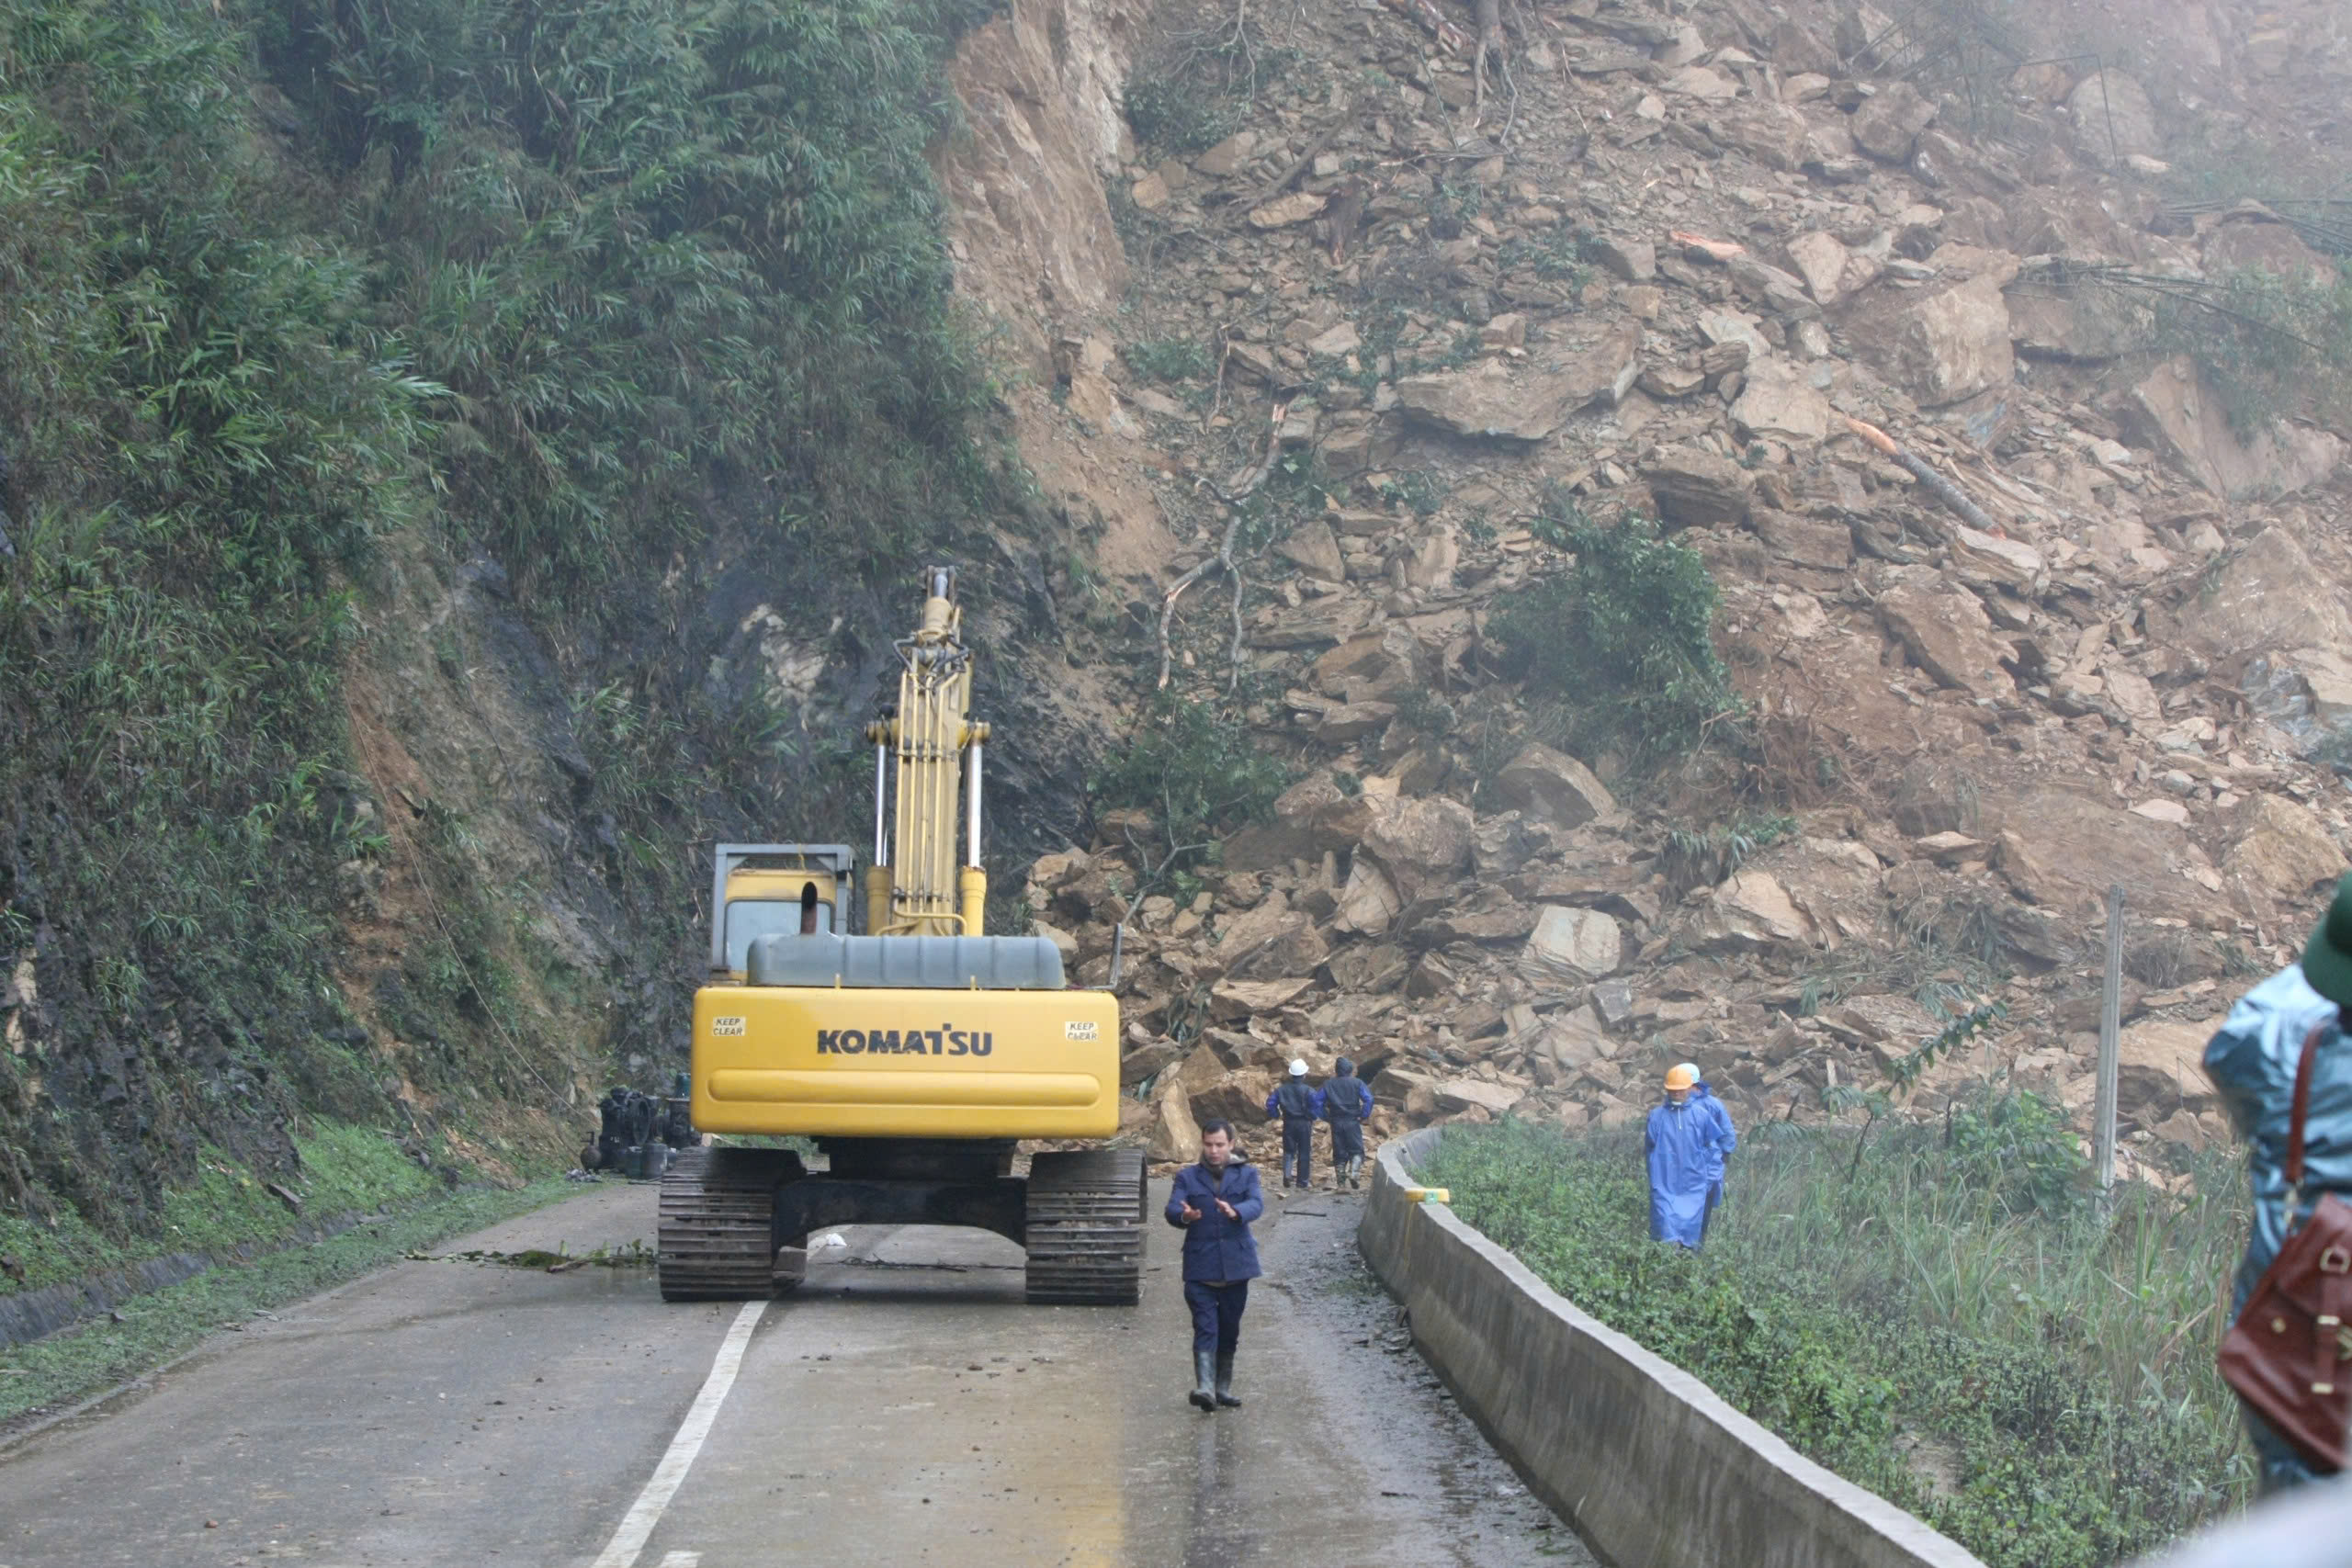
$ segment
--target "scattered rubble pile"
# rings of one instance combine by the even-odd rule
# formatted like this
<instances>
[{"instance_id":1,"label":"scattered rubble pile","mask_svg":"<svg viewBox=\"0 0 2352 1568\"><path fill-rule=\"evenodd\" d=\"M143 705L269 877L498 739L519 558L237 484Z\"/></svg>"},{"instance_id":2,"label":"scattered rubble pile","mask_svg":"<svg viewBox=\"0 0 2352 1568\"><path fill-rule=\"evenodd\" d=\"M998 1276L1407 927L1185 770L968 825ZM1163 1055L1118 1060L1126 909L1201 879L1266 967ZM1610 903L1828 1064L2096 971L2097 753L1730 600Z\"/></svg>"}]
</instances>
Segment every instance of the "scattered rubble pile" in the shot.
<instances>
[{"instance_id":1,"label":"scattered rubble pile","mask_svg":"<svg viewBox=\"0 0 2352 1568\"><path fill-rule=\"evenodd\" d=\"M2200 41L2199 87L2041 62L1998 81L2000 134L1978 135L1953 84L1903 79L1903 25L1865 6L1714 0L1679 11L1592 0L1529 6L1482 102L1464 50L1374 0L1317 0L1283 41L1306 62L1230 136L1193 157L1134 147L1111 184L1133 271L1118 321L1071 322L1061 367L1070 418L1140 464L1182 549L1136 597L1147 601L1215 553L1260 452L1312 457L1332 498L1246 568L1254 591L1236 626L1219 593L1185 600L1174 642L1181 678L1223 688L1234 643L1262 732L1309 766L1268 824L1239 834L1195 897L1147 897L1119 939L1135 1124L1159 1159L1188 1158L1203 1115L1254 1126L1282 1062L1357 1057L1380 1105L1374 1131L1511 1113L1606 1127L1642 1113L1666 1065L1693 1059L1741 1117L1822 1118L1825 1089L1884 1084L1886 1067L1944 1026L1929 1008L1998 999L2006 1016L1928 1074L1906 1103L1932 1112L1956 1085L2002 1072L2087 1114L2107 887L2123 885L2129 926L2121 1119L2133 1148L2225 1138L2196 1056L2234 992L2288 955L2346 862L2352 651L2340 433L2291 418L2232 419L2189 355L2160 355L2134 305L2064 281L2102 265L2189 279L2247 265L2333 276L2335 261L2257 202L2167 204L2167 158L2222 115L2242 129L2275 85L2343 55L2342 19L2311 7L2309 48L2276 48L2277 17ZM1547 486L1591 512L1654 514L1703 554L1722 592L1717 642L1755 710L1762 775L1614 798L1614 763L1527 744L1479 763L1442 716L1498 690L1487 617L1498 598L1564 561L1528 522ZM1036 862L1028 897L1084 981L1103 984L1138 873L1121 821L1092 844ZM1789 824L1694 871L1671 838L1728 822L1742 799ZM1192 373L1144 374L1144 344L1209 344ZM1916 467L1893 461L1849 422L1889 432ZM1919 480L1921 465L1969 503L1972 524Z\"/></svg>"}]
</instances>

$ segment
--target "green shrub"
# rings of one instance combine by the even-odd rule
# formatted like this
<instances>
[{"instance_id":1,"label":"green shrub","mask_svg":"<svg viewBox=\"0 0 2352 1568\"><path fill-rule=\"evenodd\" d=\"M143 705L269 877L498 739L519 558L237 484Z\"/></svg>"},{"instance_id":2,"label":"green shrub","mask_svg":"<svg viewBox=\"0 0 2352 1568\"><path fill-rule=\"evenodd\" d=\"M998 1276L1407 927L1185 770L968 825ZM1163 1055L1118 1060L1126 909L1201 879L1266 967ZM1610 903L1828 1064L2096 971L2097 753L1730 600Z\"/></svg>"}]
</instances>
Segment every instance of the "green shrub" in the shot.
<instances>
[{"instance_id":1,"label":"green shrub","mask_svg":"<svg viewBox=\"0 0 2352 1568\"><path fill-rule=\"evenodd\" d=\"M1566 727L1572 750L1623 748L1636 763L1655 763L1696 747L1716 722L1740 715L1744 706L1710 637L1717 591L1698 552L1668 537L1647 520L1631 517L1611 528L1595 524L1561 498L1554 497L1537 524L1538 535L1576 553L1568 571L1540 580L1501 601L1490 623L1490 634L1502 649L1507 670L1523 678L1531 698L1567 705Z\"/></svg>"},{"instance_id":2,"label":"green shrub","mask_svg":"<svg viewBox=\"0 0 2352 1568\"><path fill-rule=\"evenodd\" d=\"M1290 781L1289 770L1254 742L1242 724L1209 703L1163 693L1140 717L1134 731L1106 756L1088 784L1094 811L1133 807L1149 813L1170 847L1212 844L1216 837L1269 817L1274 801Z\"/></svg>"},{"instance_id":3,"label":"green shrub","mask_svg":"<svg viewBox=\"0 0 2352 1568\"><path fill-rule=\"evenodd\" d=\"M1214 358L1200 340L1189 338L1168 338L1136 343L1122 350L1121 356L1136 374L1158 381L1173 382L1207 378L1216 368Z\"/></svg>"}]
</instances>

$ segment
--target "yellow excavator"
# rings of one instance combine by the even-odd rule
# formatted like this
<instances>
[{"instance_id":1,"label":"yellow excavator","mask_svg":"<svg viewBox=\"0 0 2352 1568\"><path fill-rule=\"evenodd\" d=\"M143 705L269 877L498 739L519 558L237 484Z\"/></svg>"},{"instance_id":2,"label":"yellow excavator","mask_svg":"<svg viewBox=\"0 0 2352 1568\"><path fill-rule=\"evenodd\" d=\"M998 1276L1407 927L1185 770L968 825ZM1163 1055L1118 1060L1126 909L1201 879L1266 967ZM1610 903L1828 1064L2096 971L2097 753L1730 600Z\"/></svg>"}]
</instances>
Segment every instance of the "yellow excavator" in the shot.
<instances>
[{"instance_id":1,"label":"yellow excavator","mask_svg":"<svg viewBox=\"0 0 2352 1568\"><path fill-rule=\"evenodd\" d=\"M898 702L866 728L875 754L875 842L860 900L853 900L854 854L846 844L720 844L716 851L708 980L695 994L690 1107L695 1131L724 1135L802 1135L825 1157L819 1171L790 1148L722 1145L691 1151L664 1178L660 1195L658 1276L668 1301L764 1297L801 1280L810 1232L852 1223L946 1225L990 1229L1026 1248L1026 1297L1038 1303L1133 1304L1139 1296L1147 1183L1141 1151L1102 1147L1033 1153L1025 1178L1013 1174L1017 1140L1105 1140L1118 1131L1120 1021L1114 996L1067 988L1060 952L1046 938L986 935L981 823L982 764L989 727L969 716L972 674L952 569L928 570L919 626L895 645L902 664ZM858 902L865 930L849 930Z\"/></svg>"}]
</instances>

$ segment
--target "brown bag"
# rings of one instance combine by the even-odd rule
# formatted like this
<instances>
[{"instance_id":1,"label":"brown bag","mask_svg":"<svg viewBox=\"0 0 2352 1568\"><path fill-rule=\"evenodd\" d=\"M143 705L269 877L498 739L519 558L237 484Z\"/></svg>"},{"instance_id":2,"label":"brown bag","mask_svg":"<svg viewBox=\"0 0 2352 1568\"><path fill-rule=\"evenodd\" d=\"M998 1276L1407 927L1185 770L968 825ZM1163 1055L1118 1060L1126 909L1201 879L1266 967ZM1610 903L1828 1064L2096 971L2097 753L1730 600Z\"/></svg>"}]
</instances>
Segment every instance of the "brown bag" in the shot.
<instances>
[{"instance_id":1,"label":"brown bag","mask_svg":"<svg viewBox=\"0 0 2352 1568\"><path fill-rule=\"evenodd\" d=\"M2309 1032L2302 1048L2294 1086L2285 1173L2287 1235L2222 1345L2219 1360L2223 1380L2312 1466L2330 1473L2345 1469L2347 1419L2352 1416L2352 1206L2333 1193L2323 1194L2309 1219L2295 1228L2304 1171L2305 1129L2312 1076L2319 1040L2329 1024L2323 1022Z\"/></svg>"}]
</instances>

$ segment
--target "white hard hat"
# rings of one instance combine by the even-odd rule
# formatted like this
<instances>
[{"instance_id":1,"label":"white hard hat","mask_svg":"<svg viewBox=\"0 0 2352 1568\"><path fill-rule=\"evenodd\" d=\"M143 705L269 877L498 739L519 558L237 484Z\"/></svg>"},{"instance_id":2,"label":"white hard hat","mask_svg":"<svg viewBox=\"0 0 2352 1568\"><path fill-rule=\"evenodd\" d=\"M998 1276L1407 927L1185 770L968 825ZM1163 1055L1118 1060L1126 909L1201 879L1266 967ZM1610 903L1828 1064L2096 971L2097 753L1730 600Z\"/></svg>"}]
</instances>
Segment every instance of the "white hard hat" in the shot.
<instances>
[{"instance_id":1,"label":"white hard hat","mask_svg":"<svg viewBox=\"0 0 2352 1568\"><path fill-rule=\"evenodd\" d=\"M1702 1077L1702 1074L1694 1063L1685 1062L1678 1065L1678 1071L1687 1071L1694 1083Z\"/></svg>"},{"instance_id":2,"label":"white hard hat","mask_svg":"<svg viewBox=\"0 0 2352 1568\"><path fill-rule=\"evenodd\" d=\"M1288 1070L1289 1075L1293 1077L1306 1077L1309 1069L1304 1059L1295 1059L1289 1064Z\"/></svg>"}]
</instances>

